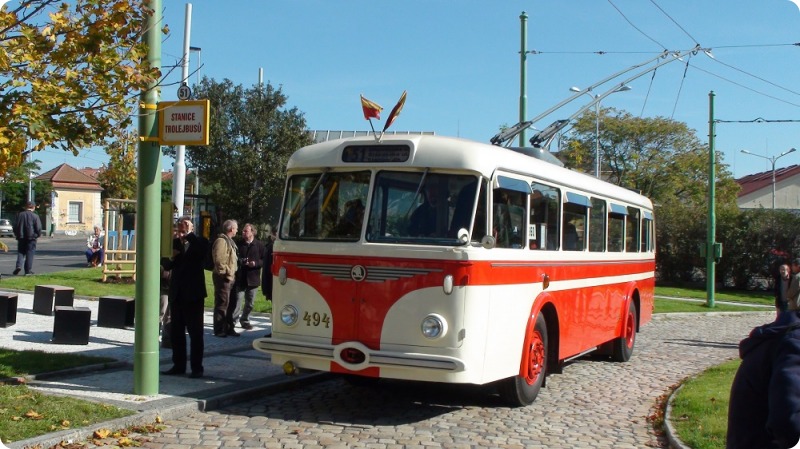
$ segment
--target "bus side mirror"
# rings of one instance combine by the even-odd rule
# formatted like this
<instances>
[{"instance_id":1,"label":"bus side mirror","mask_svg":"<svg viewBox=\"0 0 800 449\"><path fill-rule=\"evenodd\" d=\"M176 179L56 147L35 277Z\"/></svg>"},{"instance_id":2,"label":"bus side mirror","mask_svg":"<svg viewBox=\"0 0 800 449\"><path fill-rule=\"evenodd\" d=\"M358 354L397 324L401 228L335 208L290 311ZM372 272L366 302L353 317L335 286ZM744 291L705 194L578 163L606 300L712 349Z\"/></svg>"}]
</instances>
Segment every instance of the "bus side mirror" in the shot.
<instances>
[{"instance_id":1,"label":"bus side mirror","mask_svg":"<svg viewBox=\"0 0 800 449\"><path fill-rule=\"evenodd\" d=\"M464 228L460 228L457 232L457 239L460 245L465 245L469 243L469 232L468 230Z\"/></svg>"},{"instance_id":2,"label":"bus side mirror","mask_svg":"<svg viewBox=\"0 0 800 449\"><path fill-rule=\"evenodd\" d=\"M496 240L493 236L489 235L485 235L481 240L481 244L484 248L489 249L493 249L496 245Z\"/></svg>"}]
</instances>

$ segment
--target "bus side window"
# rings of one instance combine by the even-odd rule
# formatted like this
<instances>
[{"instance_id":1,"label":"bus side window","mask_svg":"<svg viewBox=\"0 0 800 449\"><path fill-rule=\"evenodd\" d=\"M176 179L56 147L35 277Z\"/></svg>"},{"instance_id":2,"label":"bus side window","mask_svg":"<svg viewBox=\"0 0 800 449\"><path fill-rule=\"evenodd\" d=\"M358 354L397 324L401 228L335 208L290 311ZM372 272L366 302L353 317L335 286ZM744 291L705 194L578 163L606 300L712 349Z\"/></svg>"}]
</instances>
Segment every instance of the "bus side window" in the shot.
<instances>
[{"instance_id":1,"label":"bus side window","mask_svg":"<svg viewBox=\"0 0 800 449\"><path fill-rule=\"evenodd\" d=\"M585 205L570 203L565 203L564 208L563 245L563 249L567 251L583 251L585 248L585 240L586 220L588 209Z\"/></svg>"},{"instance_id":2,"label":"bus side window","mask_svg":"<svg viewBox=\"0 0 800 449\"><path fill-rule=\"evenodd\" d=\"M602 252L605 250L606 236L606 231L605 227L606 221L606 204L604 200L597 198L591 198L591 203L589 229L589 250L593 252Z\"/></svg>"},{"instance_id":3,"label":"bus side window","mask_svg":"<svg viewBox=\"0 0 800 449\"><path fill-rule=\"evenodd\" d=\"M626 252L638 252L639 250L640 220L640 211L638 208L628 207L628 213L626 217Z\"/></svg>"},{"instance_id":4,"label":"bus side window","mask_svg":"<svg viewBox=\"0 0 800 449\"><path fill-rule=\"evenodd\" d=\"M608 251L613 252L624 252L624 234L625 214L609 213L608 230Z\"/></svg>"},{"instance_id":5,"label":"bus side window","mask_svg":"<svg viewBox=\"0 0 800 449\"><path fill-rule=\"evenodd\" d=\"M522 231L522 227L524 223L524 219L525 201L523 193L505 189L495 189L494 196L493 235L496 239L496 247L503 248L523 248Z\"/></svg>"},{"instance_id":6,"label":"bus side window","mask_svg":"<svg viewBox=\"0 0 800 449\"><path fill-rule=\"evenodd\" d=\"M559 247L559 215L560 194L559 189L532 181L531 186L529 227L527 232L529 248L533 250L557 250Z\"/></svg>"}]
</instances>

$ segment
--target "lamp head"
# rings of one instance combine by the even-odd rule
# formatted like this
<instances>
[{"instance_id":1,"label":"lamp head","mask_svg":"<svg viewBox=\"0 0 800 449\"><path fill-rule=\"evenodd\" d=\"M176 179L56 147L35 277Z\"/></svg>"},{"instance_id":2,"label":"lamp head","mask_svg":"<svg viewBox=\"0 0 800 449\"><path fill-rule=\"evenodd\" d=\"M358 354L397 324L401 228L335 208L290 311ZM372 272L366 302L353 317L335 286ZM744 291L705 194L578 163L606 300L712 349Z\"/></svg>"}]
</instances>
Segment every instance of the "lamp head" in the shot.
<instances>
[{"instance_id":1,"label":"lamp head","mask_svg":"<svg viewBox=\"0 0 800 449\"><path fill-rule=\"evenodd\" d=\"M574 87L570 87L569 90L573 92L582 92L582 90L577 87L573 86Z\"/></svg>"}]
</instances>

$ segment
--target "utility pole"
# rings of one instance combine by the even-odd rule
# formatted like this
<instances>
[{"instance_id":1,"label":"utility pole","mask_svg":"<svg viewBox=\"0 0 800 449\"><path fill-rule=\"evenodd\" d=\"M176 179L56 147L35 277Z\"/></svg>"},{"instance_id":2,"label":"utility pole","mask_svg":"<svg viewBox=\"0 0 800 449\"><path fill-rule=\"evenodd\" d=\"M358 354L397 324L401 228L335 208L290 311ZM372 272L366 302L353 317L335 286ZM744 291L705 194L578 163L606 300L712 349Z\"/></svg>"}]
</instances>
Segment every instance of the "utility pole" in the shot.
<instances>
[{"instance_id":1,"label":"utility pole","mask_svg":"<svg viewBox=\"0 0 800 449\"><path fill-rule=\"evenodd\" d=\"M527 35L527 14L523 11L520 16L521 28L521 40L520 63L520 101L519 122L521 123L526 120L527 110L527 98L526 67L527 51L526 47ZM524 128L519 135L519 147L525 147L526 139L526 131Z\"/></svg>"},{"instance_id":2,"label":"utility pole","mask_svg":"<svg viewBox=\"0 0 800 449\"><path fill-rule=\"evenodd\" d=\"M185 186L186 168L184 157L185 153L185 145L176 145L176 156L173 169L173 203L178 212L176 213L180 218L184 213ZM191 17L192 7L191 3L187 3L185 10L185 28L182 60L181 64L182 70L182 76L181 80L182 84L188 83L190 45L189 45L191 30Z\"/></svg>"},{"instance_id":3,"label":"utility pole","mask_svg":"<svg viewBox=\"0 0 800 449\"><path fill-rule=\"evenodd\" d=\"M159 352L158 333L160 293L159 286L160 281L159 264L160 251L161 181L161 151L158 128L158 79L154 79L140 95L139 128L139 143L137 177L137 207L136 260L135 312L134 359L134 393L141 395L158 395L159 375ZM143 41L148 47L147 59L151 67L161 70L161 50L162 0L149 0L153 13L147 19L144 29Z\"/></svg>"},{"instance_id":4,"label":"utility pole","mask_svg":"<svg viewBox=\"0 0 800 449\"><path fill-rule=\"evenodd\" d=\"M709 94L709 153L708 182L708 217L707 238L705 251L707 272L706 273L707 307L714 308L715 282L715 229L716 225L715 208L715 150L714 146L715 134L714 107L714 94L712 90Z\"/></svg>"}]
</instances>

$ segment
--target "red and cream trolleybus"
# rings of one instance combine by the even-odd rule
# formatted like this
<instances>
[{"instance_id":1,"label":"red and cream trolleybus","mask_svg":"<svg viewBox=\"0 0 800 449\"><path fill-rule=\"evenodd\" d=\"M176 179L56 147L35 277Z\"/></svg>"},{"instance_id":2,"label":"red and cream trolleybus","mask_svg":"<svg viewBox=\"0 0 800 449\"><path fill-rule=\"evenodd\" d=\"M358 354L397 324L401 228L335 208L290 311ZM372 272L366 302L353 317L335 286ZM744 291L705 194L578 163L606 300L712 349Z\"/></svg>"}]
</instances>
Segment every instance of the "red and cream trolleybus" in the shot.
<instances>
[{"instance_id":1,"label":"red and cream trolleybus","mask_svg":"<svg viewBox=\"0 0 800 449\"><path fill-rule=\"evenodd\" d=\"M638 329L652 317L654 282L654 222L652 202L637 193L529 156L522 150L433 135L392 135L379 140L369 136L323 142L299 149L288 161L285 195L274 252L273 336L256 340L253 345L290 373L302 368L367 377L483 385L493 383L502 397L514 405L532 404L548 373L558 372L571 359L594 350L620 362L630 359Z\"/></svg>"}]
</instances>

